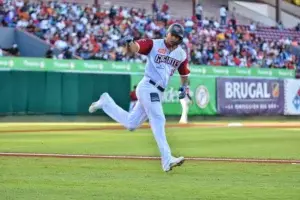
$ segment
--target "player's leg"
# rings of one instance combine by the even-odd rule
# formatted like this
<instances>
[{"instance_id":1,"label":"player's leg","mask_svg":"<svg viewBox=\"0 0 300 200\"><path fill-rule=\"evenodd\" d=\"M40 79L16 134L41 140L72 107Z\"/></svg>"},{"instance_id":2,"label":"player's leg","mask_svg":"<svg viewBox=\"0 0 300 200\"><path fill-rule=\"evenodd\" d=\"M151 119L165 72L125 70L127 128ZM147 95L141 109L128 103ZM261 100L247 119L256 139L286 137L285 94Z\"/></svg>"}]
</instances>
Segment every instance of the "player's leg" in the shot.
<instances>
[{"instance_id":1,"label":"player's leg","mask_svg":"<svg viewBox=\"0 0 300 200\"><path fill-rule=\"evenodd\" d=\"M125 127L130 130L133 130L140 126L147 118L147 116L142 106L139 102L135 105L133 109L130 113L126 111L116 104L113 99L112 99L108 93L103 93L97 102L92 103L90 107L89 108L89 112L92 113L99 109L101 109L109 116L113 119L121 124Z\"/></svg>"},{"instance_id":2,"label":"player's leg","mask_svg":"<svg viewBox=\"0 0 300 200\"><path fill-rule=\"evenodd\" d=\"M148 118L146 113L141 103L142 102L137 101L134 106L131 112L129 112L128 121L129 125L128 129L131 131L132 131L141 126Z\"/></svg>"},{"instance_id":3,"label":"player's leg","mask_svg":"<svg viewBox=\"0 0 300 200\"><path fill-rule=\"evenodd\" d=\"M181 117L179 123L186 124L188 123L188 115L189 105L189 101L188 97L184 97L186 98L180 99L180 101L182 108L182 112Z\"/></svg>"},{"instance_id":4,"label":"player's leg","mask_svg":"<svg viewBox=\"0 0 300 200\"><path fill-rule=\"evenodd\" d=\"M157 90L157 89L150 85L145 84L140 87L137 90L138 97L146 112L149 119L150 125L153 133L161 155L162 167L164 171L168 171L172 169L172 167L180 165L183 163L184 159L183 157L175 158L171 156L171 151L169 145L167 141L165 130L165 124L166 120L163 111L162 104L161 99L162 101L162 93Z\"/></svg>"},{"instance_id":5,"label":"player's leg","mask_svg":"<svg viewBox=\"0 0 300 200\"><path fill-rule=\"evenodd\" d=\"M129 112L131 112L133 109L136 103L136 101L131 101L130 104L129 108Z\"/></svg>"},{"instance_id":6,"label":"player's leg","mask_svg":"<svg viewBox=\"0 0 300 200\"><path fill-rule=\"evenodd\" d=\"M129 107L129 112L131 112L133 108L133 105L131 101Z\"/></svg>"}]
</instances>

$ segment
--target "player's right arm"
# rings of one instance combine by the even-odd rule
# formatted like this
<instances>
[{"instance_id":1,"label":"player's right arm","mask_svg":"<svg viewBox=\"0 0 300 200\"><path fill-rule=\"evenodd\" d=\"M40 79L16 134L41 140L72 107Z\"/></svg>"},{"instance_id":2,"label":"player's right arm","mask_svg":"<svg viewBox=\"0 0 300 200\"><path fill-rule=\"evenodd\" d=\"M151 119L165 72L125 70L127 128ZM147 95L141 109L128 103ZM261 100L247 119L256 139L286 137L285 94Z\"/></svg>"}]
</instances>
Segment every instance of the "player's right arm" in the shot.
<instances>
[{"instance_id":1,"label":"player's right arm","mask_svg":"<svg viewBox=\"0 0 300 200\"><path fill-rule=\"evenodd\" d=\"M132 42L128 42L126 45L126 53L130 53L129 54L133 53L137 53L138 52L140 47L139 46L135 41L130 41Z\"/></svg>"}]
</instances>

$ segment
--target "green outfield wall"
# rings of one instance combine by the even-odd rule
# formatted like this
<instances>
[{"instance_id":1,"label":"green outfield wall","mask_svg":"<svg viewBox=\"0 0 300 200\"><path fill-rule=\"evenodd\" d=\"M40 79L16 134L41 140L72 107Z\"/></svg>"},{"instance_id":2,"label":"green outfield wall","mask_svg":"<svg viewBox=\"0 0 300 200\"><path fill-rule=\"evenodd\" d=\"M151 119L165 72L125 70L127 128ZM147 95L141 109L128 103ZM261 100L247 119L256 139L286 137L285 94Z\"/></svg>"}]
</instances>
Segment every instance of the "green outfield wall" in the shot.
<instances>
[{"instance_id":1,"label":"green outfield wall","mask_svg":"<svg viewBox=\"0 0 300 200\"><path fill-rule=\"evenodd\" d=\"M65 60L60 60L33 58L20 58L2 57L0 61L0 115L23 114L48 114L83 115L88 114L87 110L90 103L98 99L99 95L104 92L108 92L113 98L123 109L128 110L129 106L129 91L141 80L144 70L144 64L138 63L111 62L103 61ZM191 115L214 115L218 114L218 104L217 99L218 94L217 79L222 77L233 79L237 77L248 79L259 78L287 80L295 79L295 70L277 69L265 69L251 68L225 67L199 66L190 65L191 74L190 79L191 94L193 101L189 113ZM171 79L170 83L164 94L163 104L164 110L166 115L177 115L181 114L181 107L178 97L178 89L180 85L180 76L174 75ZM291 96L288 101L294 101L293 96ZM100 111L95 115L101 115L104 113ZM269 87L273 87L271 82Z\"/></svg>"}]
</instances>

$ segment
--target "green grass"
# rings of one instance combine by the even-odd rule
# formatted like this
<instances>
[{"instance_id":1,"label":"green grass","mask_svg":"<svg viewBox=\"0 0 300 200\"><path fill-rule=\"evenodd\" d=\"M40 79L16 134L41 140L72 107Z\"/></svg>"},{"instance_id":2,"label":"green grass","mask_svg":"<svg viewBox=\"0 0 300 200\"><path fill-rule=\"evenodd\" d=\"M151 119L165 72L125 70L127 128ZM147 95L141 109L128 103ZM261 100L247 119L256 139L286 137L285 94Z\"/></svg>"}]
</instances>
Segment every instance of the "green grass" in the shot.
<instances>
[{"instance_id":1,"label":"green grass","mask_svg":"<svg viewBox=\"0 0 300 200\"><path fill-rule=\"evenodd\" d=\"M168 140L174 154L179 155L199 157L221 157L244 158L257 158L300 159L300 149L299 145L300 137L299 131L295 131L280 129L260 128L252 128L248 129L244 128L168 128L167 131ZM0 152L28 152L51 153L88 154L123 155L139 155L158 156L159 154L154 139L149 129L144 130L139 130L135 132L131 132L120 130L85 131L63 132L44 132L22 133L0 133Z\"/></svg>"},{"instance_id":2,"label":"green grass","mask_svg":"<svg viewBox=\"0 0 300 200\"><path fill-rule=\"evenodd\" d=\"M267 164L187 161L183 166L168 173L162 171L159 161L132 160L92 159L40 158L0 157L0 200L90 200L94 199L101 200L148 200L173 199L226 200L277 200L300 200L300 165L284 164ZM169 142L175 155L202 157L260 158L295 159L300 159L300 131L295 130L262 128L167 128L167 134ZM0 152L68 153L73 154L137 155L158 156L158 151L151 132L147 129L132 132L117 130L58 132L0 133Z\"/></svg>"},{"instance_id":3,"label":"green grass","mask_svg":"<svg viewBox=\"0 0 300 200\"><path fill-rule=\"evenodd\" d=\"M300 165L253 164L195 162L191 161L169 173L163 173L160 168L159 161L141 161L89 159L67 159L37 158L0 158L0 166L1 170L0 177L0 187L1 199L6 200L35 200L78 199L82 200L103 199L129 200L136 199L192 199L227 200L260 199L264 200L269 199L278 199L299 200L300 196Z\"/></svg>"}]
</instances>

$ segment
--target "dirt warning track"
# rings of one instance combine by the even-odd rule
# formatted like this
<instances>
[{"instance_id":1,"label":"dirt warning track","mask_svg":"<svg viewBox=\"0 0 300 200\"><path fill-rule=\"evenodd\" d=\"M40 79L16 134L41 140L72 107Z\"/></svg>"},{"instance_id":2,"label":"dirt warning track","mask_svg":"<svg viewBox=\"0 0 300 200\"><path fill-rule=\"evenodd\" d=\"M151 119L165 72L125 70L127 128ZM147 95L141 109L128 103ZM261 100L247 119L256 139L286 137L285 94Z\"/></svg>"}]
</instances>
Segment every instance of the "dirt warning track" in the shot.
<instances>
[{"instance_id":1,"label":"dirt warning track","mask_svg":"<svg viewBox=\"0 0 300 200\"><path fill-rule=\"evenodd\" d=\"M0 133L18 133L25 132L23 133L30 132L51 132L72 131L90 131L113 130L126 130L123 126L116 124L110 124L104 125L101 123L61 123L56 123L10 123L0 124ZM167 128L226 128L224 127L232 128L236 127L253 128L292 128L299 129L300 133L300 122L245 122L241 123L237 122L230 123L222 122L211 122L207 123L199 123L179 124L171 123L166 125ZM148 129L150 128L149 124L145 124L138 128L141 129Z\"/></svg>"},{"instance_id":2,"label":"dirt warning track","mask_svg":"<svg viewBox=\"0 0 300 200\"><path fill-rule=\"evenodd\" d=\"M80 154L52 154L32 153L0 153L0 156L5 157L30 157L51 158L72 158L99 159L114 159L135 160L159 160L160 158L161 157L147 156L131 156L123 155L125 156L119 155L102 155ZM217 158L195 157L189 157L185 159L191 161L200 161L221 162L228 162L249 163L264 163L285 164L300 164L300 160L275 159L257 159L235 158Z\"/></svg>"}]
</instances>

